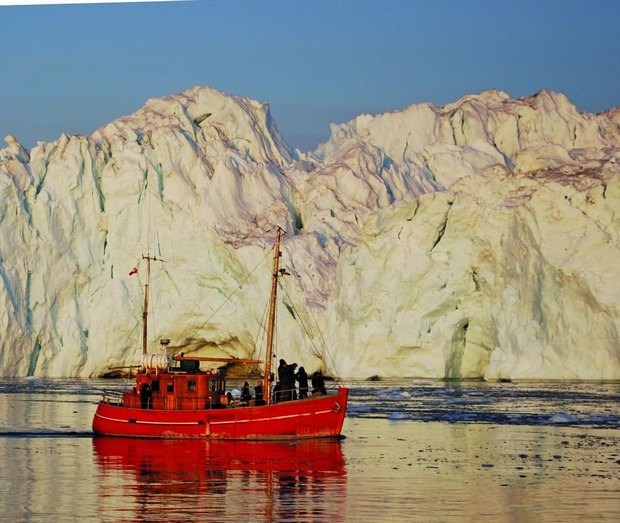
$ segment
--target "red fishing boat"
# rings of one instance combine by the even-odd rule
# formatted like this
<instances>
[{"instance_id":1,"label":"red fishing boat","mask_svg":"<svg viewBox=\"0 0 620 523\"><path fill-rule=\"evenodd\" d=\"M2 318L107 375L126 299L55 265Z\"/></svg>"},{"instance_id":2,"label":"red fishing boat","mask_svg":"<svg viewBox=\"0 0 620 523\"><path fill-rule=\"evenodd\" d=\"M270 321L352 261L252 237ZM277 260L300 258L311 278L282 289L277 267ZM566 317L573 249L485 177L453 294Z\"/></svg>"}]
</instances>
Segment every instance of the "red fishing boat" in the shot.
<instances>
[{"instance_id":1,"label":"red fishing boat","mask_svg":"<svg viewBox=\"0 0 620 523\"><path fill-rule=\"evenodd\" d=\"M121 398L105 395L98 405L93 420L93 431L98 435L159 438L195 438L255 440L288 439L340 436L347 408L348 390L341 386L329 393L320 383L309 397L294 399L294 395L285 391L273 394L271 361L272 363L278 277L284 272L279 269L282 230L278 228L274 250L265 360L195 357L180 355L170 358L165 354L147 354L147 332L149 289L148 277L145 286L143 320L143 354L142 363L136 375L135 387L123 393ZM265 367L262 380L256 387L254 397L238 401L226 392L226 373L217 369L201 369L201 362L224 364L261 364ZM145 259L150 277L150 262L158 259L146 255ZM164 339L160 342L165 350L170 340Z\"/></svg>"}]
</instances>

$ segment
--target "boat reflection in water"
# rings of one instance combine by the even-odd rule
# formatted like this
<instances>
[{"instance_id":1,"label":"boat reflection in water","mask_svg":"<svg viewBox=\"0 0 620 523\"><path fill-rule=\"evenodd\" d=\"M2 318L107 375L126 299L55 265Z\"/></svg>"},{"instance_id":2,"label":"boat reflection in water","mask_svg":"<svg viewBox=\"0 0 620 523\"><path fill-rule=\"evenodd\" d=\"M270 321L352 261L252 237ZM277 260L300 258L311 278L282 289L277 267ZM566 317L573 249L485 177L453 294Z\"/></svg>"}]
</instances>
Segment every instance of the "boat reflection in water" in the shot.
<instances>
[{"instance_id":1,"label":"boat reflection in water","mask_svg":"<svg viewBox=\"0 0 620 523\"><path fill-rule=\"evenodd\" d=\"M99 470L102 502L101 513L103 520L164 521L191 517L203 521L316 521L320 520L343 521L346 496L346 468L339 440L318 439L278 442L199 440L166 440L96 437L93 441L95 459Z\"/></svg>"}]
</instances>

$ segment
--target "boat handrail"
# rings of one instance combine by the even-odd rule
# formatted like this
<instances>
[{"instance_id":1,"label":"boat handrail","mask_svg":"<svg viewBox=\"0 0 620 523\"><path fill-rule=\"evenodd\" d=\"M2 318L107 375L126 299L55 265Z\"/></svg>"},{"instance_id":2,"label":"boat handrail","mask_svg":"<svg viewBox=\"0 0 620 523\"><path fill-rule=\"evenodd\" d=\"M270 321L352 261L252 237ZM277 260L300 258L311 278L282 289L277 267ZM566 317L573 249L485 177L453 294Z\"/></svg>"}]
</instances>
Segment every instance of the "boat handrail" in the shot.
<instances>
[{"instance_id":1,"label":"boat handrail","mask_svg":"<svg viewBox=\"0 0 620 523\"><path fill-rule=\"evenodd\" d=\"M123 405L123 394L116 391L103 391L102 396L102 402L104 403L116 405Z\"/></svg>"}]
</instances>

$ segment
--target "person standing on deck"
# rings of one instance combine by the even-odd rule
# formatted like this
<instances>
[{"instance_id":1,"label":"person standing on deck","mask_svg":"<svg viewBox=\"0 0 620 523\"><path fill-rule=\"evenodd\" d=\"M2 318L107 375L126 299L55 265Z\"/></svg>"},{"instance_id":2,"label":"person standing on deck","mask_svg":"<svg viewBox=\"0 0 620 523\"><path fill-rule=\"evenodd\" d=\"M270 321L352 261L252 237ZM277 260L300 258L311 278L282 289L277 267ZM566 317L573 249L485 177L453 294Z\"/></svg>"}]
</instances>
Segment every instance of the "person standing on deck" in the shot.
<instances>
[{"instance_id":1,"label":"person standing on deck","mask_svg":"<svg viewBox=\"0 0 620 523\"><path fill-rule=\"evenodd\" d=\"M282 389L281 384L278 380L273 388L272 392L273 396L273 401L274 403L278 403L284 401L282 395Z\"/></svg>"},{"instance_id":2,"label":"person standing on deck","mask_svg":"<svg viewBox=\"0 0 620 523\"><path fill-rule=\"evenodd\" d=\"M313 389L312 394L315 395L317 394L322 395L326 395L327 393L325 387L324 380L320 371L315 371L312 377L312 383Z\"/></svg>"},{"instance_id":3,"label":"person standing on deck","mask_svg":"<svg viewBox=\"0 0 620 523\"><path fill-rule=\"evenodd\" d=\"M263 390L263 382L258 380L257 384L254 389L255 391L255 404L258 406L264 405Z\"/></svg>"},{"instance_id":4,"label":"person standing on deck","mask_svg":"<svg viewBox=\"0 0 620 523\"><path fill-rule=\"evenodd\" d=\"M292 399L294 386L294 370L297 364L288 365L284 359L280 359L278 370L279 386L280 384L279 392L276 401L287 401Z\"/></svg>"},{"instance_id":5,"label":"person standing on deck","mask_svg":"<svg viewBox=\"0 0 620 523\"><path fill-rule=\"evenodd\" d=\"M285 396L286 400L293 400L297 399L297 394L295 382L295 371L298 364L294 363L287 366L286 371L286 382L283 386L283 390L285 391Z\"/></svg>"},{"instance_id":6,"label":"person standing on deck","mask_svg":"<svg viewBox=\"0 0 620 523\"><path fill-rule=\"evenodd\" d=\"M295 374L295 378L299 383L299 399L307 398L308 394L308 376L304 368L305 367L300 367L299 371Z\"/></svg>"},{"instance_id":7,"label":"person standing on deck","mask_svg":"<svg viewBox=\"0 0 620 523\"><path fill-rule=\"evenodd\" d=\"M249 384L246 380L242 389L240 398L241 402L246 403L244 404L249 404L249 403L251 399L251 394Z\"/></svg>"},{"instance_id":8,"label":"person standing on deck","mask_svg":"<svg viewBox=\"0 0 620 523\"><path fill-rule=\"evenodd\" d=\"M284 359L280 359L279 361L279 365L277 370L278 374L278 380L281 384L285 379L287 363Z\"/></svg>"},{"instance_id":9,"label":"person standing on deck","mask_svg":"<svg viewBox=\"0 0 620 523\"><path fill-rule=\"evenodd\" d=\"M141 408L144 409L152 409L152 386L148 383L144 383L140 388L140 392Z\"/></svg>"}]
</instances>

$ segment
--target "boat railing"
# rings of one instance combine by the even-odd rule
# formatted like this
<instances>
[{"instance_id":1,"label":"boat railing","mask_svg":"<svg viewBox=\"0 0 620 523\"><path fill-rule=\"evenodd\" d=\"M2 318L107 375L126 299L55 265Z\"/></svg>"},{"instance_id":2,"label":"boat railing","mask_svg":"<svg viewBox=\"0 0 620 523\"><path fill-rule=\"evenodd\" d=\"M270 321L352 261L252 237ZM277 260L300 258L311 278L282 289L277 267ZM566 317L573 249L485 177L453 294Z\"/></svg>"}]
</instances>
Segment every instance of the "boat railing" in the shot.
<instances>
[{"instance_id":1,"label":"boat railing","mask_svg":"<svg viewBox=\"0 0 620 523\"><path fill-rule=\"evenodd\" d=\"M175 395L155 397L150 396L142 397L137 393L125 394L123 402L125 407L134 408L143 408L157 410L195 410L223 408L227 406L212 396L179 396Z\"/></svg>"},{"instance_id":2,"label":"boat railing","mask_svg":"<svg viewBox=\"0 0 620 523\"><path fill-rule=\"evenodd\" d=\"M104 390L102 394L102 402L108 404L121 406L123 403L123 393L116 391L108 391Z\"/></svg>"},{"instance_id":3,"label":"boat railing","mask_svg":"<svg viewBox=\"0 0 620 523\"><path fill-rule=\"evenodd\" d=\"M141 396L139 393L131 391L122 392L116 391L104 391L102 402L110 405L123 406L129 408L161 410L191 410L214 409L231 408L257 405L255 399L245 403L235 398L230 404L226 396L209 396L185 395ZM279 403L293 400L288 394L279 395L277 391L274 395L273 403Z\"/></svg>"}]
</instances>

